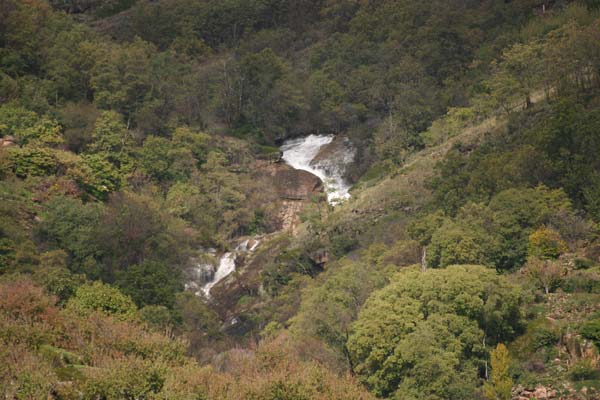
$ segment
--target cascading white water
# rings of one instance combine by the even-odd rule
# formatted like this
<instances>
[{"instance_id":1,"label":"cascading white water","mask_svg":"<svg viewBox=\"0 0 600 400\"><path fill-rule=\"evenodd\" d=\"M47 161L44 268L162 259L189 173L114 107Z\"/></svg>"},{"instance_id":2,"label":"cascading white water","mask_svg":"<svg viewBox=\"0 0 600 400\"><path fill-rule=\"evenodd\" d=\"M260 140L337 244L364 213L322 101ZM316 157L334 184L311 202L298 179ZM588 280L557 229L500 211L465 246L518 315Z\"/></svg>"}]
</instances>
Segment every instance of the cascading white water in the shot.
<instances>
[{"instance_id":1,"label":"cascading white water","mask_svg":"<svg viewBox=\"0 0 600 400\"><path fill-rule=\"evenodd\" d=\"M236 267L235 263L237 256L241 253L253 252L261 242L258 240L247 239L238 244L234 251L224 253L221 257L213 278L202 286L201 291L196 292L197 295L203 294L206 298L210 298L210 291L215 285L235 271Z\"/></svg>"},{"instance_id":2,"label":"cascading white water","mask_svg":"<svg viewBox=\"0 0 600 400\"><path fill-rule=\"evenodd\" d=\"M210 290L219 282L230 274L235 271L235 261L236 257L234 253L230 252L226 252L221 258L218 266L215 272L213 279L202 287L202 291L206 297L210 297Z\"/></svg>"},{"instance_id":3,"label":"cascading white water","mask_svg":"<svg viewBox=\"0 0 600 400\"><path fill-rule=\"evenodd\" d=\"M354 150L350 145L347 139L343 141L341 146L331 151L331 154L317 159L317 157L324 147L330 145L334 141L335 135L310 135L303 138L288 140L280 148L283 154L282 159L293 168L309 172L319 177L323 182L327 194L328 202L334 205L350 198L349 190L350 186L343 177L344 170L349 163L351 163L354 157Z\"/></svg>"}]
</instances>

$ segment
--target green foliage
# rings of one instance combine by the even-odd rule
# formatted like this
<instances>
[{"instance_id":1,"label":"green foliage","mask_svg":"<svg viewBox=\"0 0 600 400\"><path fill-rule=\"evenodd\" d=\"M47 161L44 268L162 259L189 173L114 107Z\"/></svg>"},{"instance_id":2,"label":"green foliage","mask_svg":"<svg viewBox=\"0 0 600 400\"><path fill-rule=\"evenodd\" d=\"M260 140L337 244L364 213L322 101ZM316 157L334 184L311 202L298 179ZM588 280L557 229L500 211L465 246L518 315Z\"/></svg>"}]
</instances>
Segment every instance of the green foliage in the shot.
<instances>
[{"instance_id":1,"label":"green foliage","mask_svg":"<svg viewBox=\"0 0 600 400\"><path fill-rule=\"evenodd\" d=\"M145 139L141 152L141 164L144 169L149 175L158 180L165 180L169 178L169 169L174 160L171 150L171 143L168 139L154 136L150 136Z\"/></svg>"},{"instance_id":2,"label":"green foliage","mask_svg":"<svg viewBox=\"0 0 600 400\"><path fill-rule=\"evenodd\" d=\"M11 104L3 104L0 109L0 133L3 137L10 136L15 137L25 130L32 129L35 125L39 117L36 113L26 109L26 108Z\"/></svg>"},{"instance_id":3,"label":"green foliage","mask_svg":"<svg viewBox=\"0 0 600 400\"><path fill-rule=\"evenodd\" d=\"M441 266L446 266L456 264L488 264L490 259L486 257L486 251L485 247L490 244L491 239L485 233L473 232L463 228L459 225L451 223L446 223L436 230L431 239L431 244L428 248L427 260L429 265L434 267Z\"/></svg>"},{"instance_id":4,"label":"green foliage","mask_svg":"<svg viewBox=\"0 0 600 400\"><path fill-rule=\"evenodd\" d=\"M54 146L61 145L64 141L62 134L62 128L57 121L46 117L42 117L31 127L16 132L19 140L23 145Z\"/></svg>"},{"instance_id":5,"label":"green foliage","mask_svg":"<svg viewBox=\"0 0 600 400\"><path fill-rule=\"evenodd\" d=\"M429 270L424 273L407 271L396 274L389 285L372 295L361 311L348 341L349 350L361 380L377 394L386 396L395 393L409 393L416 398L466 398L474 390L477 379L477 367L486 355L482 342L484 336L497 342L511 338L522 329L522 316L520 308L524 300L524 296L519 287L511 284L491 270L477 266L455 266L442 270Z\"/></svg>"},{"instance_id":6,"label":"green foliage","mask_svg":"<svg viewBox=\"0 0 600 400\"><path fill-rule=\"evenodd\" d=\"M41 220L35 229L39 238L54 248L58 248L66 250L69 256L68 266L71 271L79 273L85 273L89 276L96 277L97 273L95 260L99 255L99 249L95 242L96 230L99 225L102 206L92 203L84 203L79 200L66 197L54 197L45 204L41 216Z\"/></svg>"},{"instance_id":7,"label":"green foliage","mask_svg":"<svg viewBox=\"0 0 600 400\"><path fill-rule=\"evenodd\" d=\"M600 376L600 372L594 365L592 360L588 359L582 359L578 361L570 368L569 373L570 378L574 381L581 381L594 379L598 379Z\"/></svg>"},{"instance_id":8,"label":"green foliage","mask_svg":"<svg viewBox=\"0 0 600 400\"><path fill-rule=\"evenodd\" d=\"M585 325L581 329L581 333L584 338L591 340L595 343L598 348L600 348L600 319L594 319L596 320L591 320L585 323Z\"/></svg>"},{"instance_id":9,"label":"green foliage","mask_svg":"<svg viewBox=\"0 0 600 400\"><path fill-rule=\"evenodd\" d=\"M344 255L357 248L358 240L351 234L343 232L339 233L335 232L330 235L331 248L332 252L336 257L340 257Z\"/></svg>"},{"instance_id":10,"label":"green foliage","mask_svg":"<svg viewBox=\"0 0 600 400\"><path fill-rule=\"evenodd\" d=\"M150 327L161 330L165 330L169 328L174 325L174 320L173 315L171 310L164 306L156 305L147 305L139 310L139 314L141 321L147 323Z\"/></svg>"},{"instance_id":11,"label":"green foliage","mask_svg":"<svg viewBox=\"0 0 600 400\"><path fill-rule=\"evenodd\" d=\"M72 310L77 313L83 315L88 315L96 311L109 315L113 315L120 319L127 320L135 318L137 314L137 309L131 298L125 295L116 288L98 281L93 283L84 285L78 288L75 294L67 303L67 309Z\"/></svg>"},{"instance_id":12,"label":"green foliage","mask_svg":"<svg viewBox=\"0 0 600 400\"><path fill-rule=\"evenodd\" d=\"M68 262L68 254L62 250L54 250L40 255L40 268L36 269L33 274L32 279L45 288L48 293L57 297L59 304L64 305L75 293L78 288L86 282L85 276L81 274L73 274L67 268Z\"/></svg>"},{"instance_id":13,"label":"green foliage","mask_svg":"<svg viewBox=\"0 0 600 400\"><path fill-rule=\"evenodd\" d=\"M560 336L558 332L554 330L541 327L535 331L533 339L533 345L536 350L557 344L560 338Z\"/></svg>"},{"instance_id":14,"label":"green foliage","mask_svg":"<svg viewBox=\"0 0 600 400\"><path fill-rule=\"evenodd\" d=\"M545 259L555 259L568 250L568 246L562 239L559 233L552 229L546 227L542 227L535 231L529 236L528 251L529 256Z\"/></svg>"},{"instance_id":15,"label":"green foliage","mask_svg":"<svg viewBox=\"0 0 600 400\"><path fill-rule=\"evenodd\" d=\"M95 231L96 236L93 240L101 251L103 268L102 277L110 282L114 280L119 271L125 271L128 267L153 261L158 262L162 265L181 266L187 261L191 240L189 233L185 231L186 226L180 221L170 216L160 208L160 203L154 198L146 194L142 195L131 192L119 192L111 196L101 217L101 221Z\"/></svg>"},{"instance_id":16,"label":"green foliage","mask_svg":"<svg viewBox=\"0 0 600 400\"><path fill-rule=\"evenodd\" d=\"M426 131L422 133L423 141L429 146L433 146L438 145L459 134L468 126L474 122L476 117L475 111L473 108L461 107L450 107L443 118L434 121L431 126Z\"/></svg>"},{"instance_id":17,"label":"green foliage","mask_svg":"<svg viewBox=\"0 0 600 400\"><path fill-rule=\"evenodd\" d=\"M490 352L491 376L491 381L486 382L483 389L486 399L493 400L510 400L512 397L512 390L513 382L509 373L510 359L508 350L504 344L500 343L495 349Z\"/></svg>"},{"instance_id":18,"label":"green foliage","mask_svg":"<svg viewBox=\"0 0 600 400\"><path fill-rule=\"evenodd\" d=\"M80 186L85 191L95 198L105 200L109 194L120 188L122 181L122 176L114 165L110 162L101 154L84 154L81 159L68 173Z\"/></svg>"},{"instance_id":19,"label":"green foliage","mask_svg":"<svg viewBox=\"0 0 600 400\"><path fill-rule=\"evenodd\" d=\"M573 271L563 277L560 283L560 288L568 293L600 293L600 274L593 271Z\"/></svg>"},{"instance_id":20,"label":"green foliage","mask_svg":"<svg viewBox=\"0 0 600 400\"><path fill-rule=\"evenodd\" d=\"M116 277L115 285L120 288L123 293L131 297L140 308L146 305L160 305L172 307L175 301L175 293L182 290L181 278L178 270L163 263L155 261L148 261L141 264L129 266L123 271L119 272Z\"/></svg>"},{"instance_id":21,"label":"green foliage","mask_svg":"<svg viewBox=\"0 0 600 400\"><path fill-rule=\"evenodd\" d=\"M500 192L492 198L487 205L468 203L461 208L453 219L444 219L439 213L432 213L413 222L409 229L412 236L419 239L423 245L430 244L428 251L428 264L434 267L449 265L455 263L476 263L494 266L499 269L510 269L523 265L527 256L527 241L534 228L550 221L558 215L572 215L571 204L562 190L551 190L542 186L535 189L510 189ZM566 244L561 240L557 245L560 251L564 253ZM538 244L539 234L533 236Z\"/></svg>"},{"instance_id":22,"label":"green foliage","mask_svg":"<svg viewBox=\"0 0 600 400\"><path fill-rule=\"evenodd\" d=\"M84 391L85 395L92 398L97 397L114 400L121 398L148 398L158 393L162 390L165 379L165 370L163 366L154 362L134 359L116 364L113 368L108 368L93 374L86 384Z\"/></svg>"},{"instance_id":23,"label":"green foliage","mask_svg":"<svg viewBox=\"0 0 600 400\"><path fill-rule=\"evenodd\" d=\"M332 267L331 271L321 276L321 283L304 292L299 311L292 323L292 330L302 336L317 337L345 357L349 357L346 343L350 330L350 325L357 317L360 309L372 291L386 284L386 273L379 267L358 262L343 261L340 266Z\"/></svg>"},{"instance_id":24,"label":"green foliage","mask_svg":"<svg viewBox=\"0 0 600 400\"><path fill-rule=\"evenodd\" d=\"M504 270L522 269L535 285L549 291L598 292L600 287L597 269L565 273L565 266L551 260L570 249L592 259L593 220L600 220L600 189L598 87L600 69L598 15L593 3L563 5L554 1L543 19L531 16L539 2L381 1L174 0L153 2L128 0L3 0L0 11L0 136L3 140L0 152L0 273L28 272L45 290L84 315L59 310L49 298L26 285L2 286L0 300L0 375L1 397L46 398L51 388L59 398L212 398L303 399L370 398L348 380L339 380L305 359L312 357L354 370L376 394L401 398L474 398L487 355L483 344L509 340L520 330L522 293L504 278L480 267L450 267L455 263L475 263ZM350 180L380 180L391 200L380 207L370 191L357 193L351 205L305 212L310 229L258 253L251 269L240 298L231 298L231 308L265 330L269 340L286 341L283 329L289 325L302 341L302 357L280 343L250 353L234 352L212 357L234 344L220 330L222 322L212 307L229 308L230 304L206 304L190 293L181 293L181 272L199 245L224 247L232 237L270 232L277 224L277 197L256 178L255 157L272 159L279 141L311 132L346 132L358 149L356 164L347 172ZM187 335L200 358L220 360L221 374L182 362L182 345L89 310L130 315L136 302L142 319L156 331ZM492 380L505 396L505 359L499 347L492 356ZM419 262L422 249L435 270L402 272L386 287L390 270ZM426 188L412 171L441 157L435 176ZM392 183L400 176L410 177L409 202ZM541 330L534 339L536 347L552 348L554 336ZM125 294L102 284L85 284L83 275L119 286ZM80 352L91 366L66 365ZM327 252L330 260L324 268L314 260ZM337 218L349 215L347 226L337 226ZM267 295L255 296L261 279ZM367 230L353 216L369 221ZM416 155L426 145L437 147Z\"/></svg>"},{"instance_id":25,"label":"green foliage","mask_svg":"<svg viewBox=\"0 0 600 400\"><path fill-rule=\"evenodd\" d=\"M174 310L174 314L182 332L189 338L191 346L201 346L219 338L221 334L220 330L221 326L221 320L214 310L213 310L197 296L189 292L181 292L176 295Z\"/></svg>"},{"instance_id":26,"label":"green foliage","mask_svg":"<svg viewBox=\"0 0 600 400\"><path fill-rule=\"evenodd\" d=\"M303 274L312 276L317 272L318 268L310 258L309 254L303 248L284 248L273 260L270 264L264 267L261 275L264 286L269 293L276 294L280 291L282 287L288 284L293 278L295 274Z\"/></svg>"},{"instance_id":27,"label":"green foliage","mask_svg":"<svg viewBox=\"0 0 600 400\"><path fill-rule=\"evenodd\" d=\"M118 168L127 167L129 153L132 143L132 139L131 135L119 114L111 111L102 113L96 121L92 137L92 142L88 147L90 152L103 155L105 159L114 165Z\"/></svg>"},{"instance_id":28,"label":"green foliage","mask_svg":"<svg viewBox=\"0 0 600 400\"><path fill-rule=\"evenodd\" d=\"M54 152L50 149L43 147L26 147L22 148L9 148L9 159L10 167L16 176L23 178L34 176L43 176L55 174L58 170L59 166L58 160Z\"/></svg>"}]
</instances>

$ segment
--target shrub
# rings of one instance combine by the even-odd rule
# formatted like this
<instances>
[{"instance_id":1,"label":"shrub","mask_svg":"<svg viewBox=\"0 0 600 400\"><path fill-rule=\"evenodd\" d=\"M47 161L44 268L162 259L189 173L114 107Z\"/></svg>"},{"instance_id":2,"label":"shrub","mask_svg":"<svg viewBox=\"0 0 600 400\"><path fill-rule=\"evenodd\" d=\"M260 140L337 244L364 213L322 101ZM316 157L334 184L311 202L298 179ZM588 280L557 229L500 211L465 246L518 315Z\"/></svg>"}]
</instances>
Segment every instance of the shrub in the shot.
<instances>
[{"instance_id":1,"label":"shrub","mask_svg":"<svg viewBox=\"0 0 600 400\"><path fill-rule=\"evenodd\" d=\"M587 271L574 271L566 276L564 280L560 283L560 287L567 293L600 293L600 274Z\"/></svg>"},{"instance_id":2,"label":"shrub","mask_svg":"<svg viewBox=\"0 0 600 400\"><path fill-rule=\"evenodd\" d=\"M140 319L145 322L150 326L157 329L165 329L173 325L174 319L171 311L167 308L163 306L157 305L148 305L139 310Z\"/></svg>"},{"instance_id":3,"label":"shrub","mask_svg":"<svg viewBox=\"0 0 600 400\"><path fill-rule=\"evenodd\" d=\"M595 319L587 322L581 329L581 335L585 338L593 341L600 349L600 317L599 319Z\"/></svg>"},{"instance_id":4,"label":"shrub","mask_svg":"<svg viewBox=\"0 0 600 400\"><path fill-rule=\"evenodd\" d=\"M574 268L578 270L583 269L587 269L593 266L594 264L595 263L591 260L586 258L576 258L574 261Z\"/></svg>"},{"instance_id":5,"label":"shrub","mask_svg":"<svg viewBox=\"0 0 600 400\"><path fill-rule=\"evenodd\" d=\"M559 342L560 337L558 333L552 330L544 328L539 328L537 332L535 332L533 339L533 345L536 350L545 347L554 345Z\"/></svg>"},{"instance_id":6,"label":"shrub","mask_svg":"<svg viewBox=\"0 0 600 400\"><path fill-rule=\"evenodd\" d=\"M98 281L81 286L67 304L67 309L72 310L81 315L87 315L95 311L98 311L108 315L114 315L121 319L132 319L136 314L137 309L132 299L124 294L116 288Z\"/></svg>"},{"instance_id":7,"label":"shrub","mask_svg":"<svg viewBox=\"0 0 600 400\"><path fill-rule=\"evenodd\" d=\"M600 371L596 368L594 366L591 360L587 359L582 359L574 364L569 371L570 378L574 381L580 381L593 379L597 379L600 375Z\"/></svg>"}]
</instances>

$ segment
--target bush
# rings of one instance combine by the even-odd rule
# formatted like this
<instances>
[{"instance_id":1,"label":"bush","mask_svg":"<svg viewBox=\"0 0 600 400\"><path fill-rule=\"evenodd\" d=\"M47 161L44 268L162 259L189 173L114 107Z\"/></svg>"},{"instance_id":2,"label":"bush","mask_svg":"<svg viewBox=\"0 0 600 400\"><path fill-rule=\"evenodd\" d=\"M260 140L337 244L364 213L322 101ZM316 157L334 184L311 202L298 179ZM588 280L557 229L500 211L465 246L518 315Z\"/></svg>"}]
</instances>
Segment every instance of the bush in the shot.
<instances>
[{"instance_id":1,"label":"bush","mask_svg":"<svg viewBox=\"0 0 600 400\"><path fill-rule=\"evenodd\" d=\"M85 283L85 276L80 274L73 274L65 268L55 267L50 267L48 268L43 268L35 271L32 277L37 283L45 288L46 292L56 296L59 300L59 304L64 305L75 293L78 287Z\"/></svg>"},{"instance_id":2,"label":"bush","mask_svg":"<svg viewBox=\"0 0 600 400\"><path fill-rule=\"evenodd\" d=\"M358 240L350 235L345 233L338 233L330 235L331 246L333 254L337 257L341 257L348 253L356 248L358 244Z\"/></svg>"},{"instance_id":3,"label":"bush","mask_svg":"<svg viewBox=\"0 0 600 400\"><path fill-rule=\"evenodd\" d=\"M593 341L600 349L600 317L599 319L595 319L587 322L581 329L581 335L585 338Z\"/></svg>"},{"instance_id":4,"label":"bush","mask_svg":"<svg viewBox=\"0 0 600 400\"><path fill-rule=\"evenodd\" d=\"M50 149L42 147L28 147L24 148L10 148L9 152L10 156L10 161L13 172L20 178L25 178L29 176L42 176L54 174L58 171L59 162L54 152Z\"/></svg>"},{"instance_id":5,"label":"bush","mask_svg":"<svg viewBox=\"0 0 600 400\"><path fill-rule=\"evenodd\" d=\"M172 307L175 301L175 294L183 289L179 271L161 262L147 261L137 265L129 266L126 270L118 273L115 284L121 289L123 293L130 296L140 308L146 305L160 305Z\"/></svg>"},{"instance_id":6,"label":"bush","mask_svg":"<svg viewBox=\"0 0 600 400\"><path fill-rule=\"evenodd\" d=\"M574 261L574 267L576 270L587 269L593 266L594 264L595 263L591 260L586 258L576 258Z\"/></svg>"},{"instance_id":7,"label":"bush","mask_svg":"<svg viewBox=\"0 0 600 400\"><path fill-rule=\"evenodd\" d=\"M586 380L597 379L600 375L600 371L596 368L594 366L591 360L587 359L582 359L573 365L569 371L569 375L572 381L582 381Z\"/></svg>"},{"instance_id":8,"label":"bush","mask_svg":"<svg viewBox=\"0 0 600 400\"><path fill-rule=\"evenodd\" d=\"M105 365L103 369L91 369L86 372L87 378L84 390L85 398L114 399L141 399L154 398L154 394L161 392L165 381L165 369L161 364L148 360L143 360L136 358L127 358L116 361L112 361L109 365Z\"/></svg>"},{"instance_id":9,"label":"bush","mask_svg":"<svg viewBox=\"0 0 600 400\"><path fill-rule=\"evenodd\" d=\"M155 305L148 305L139 310L139 314L142 321L147 323L151 327L158 329L166 329L174 324L174 319L171 311L167 308L163 306Z\"/></svg>"},{"instance_id":10,"label":"bush","mask_svg":"<svg viewBox=\"0 0 600 400\"><path fill-rule=\"evenodd\" d=\"M560 285L563 290L568 293L600 293L600 275L596 273L592 273L587 271L576 271L567 275Z\"/></svg>"},{"instance_id":11,"label":"bush","mask_svg":"<svg viewBox=\"0 0 600 400\"><path fill-rule=\"evenodd\" d=\"M72 310L81 315L87 315L95 311L98 311L108 315L114 315L121 319L132 319L136 314L137 309L132 299L124 294L116 288L98 281L79 287L74 297L71 298L67 304L67 309Z\"/></svg>"},{"instance_id":12,"label":"bush","mask_svg":"<svg viewBox=\"0 0 600 400\"><path fill-rule=\"evenodd\" d=\"M533 343L534 348L537 350L544 347L555 345L560 340L560 335L556 332L552 330L544 328L539 328L539 330L534 334Z\"/></svg>"}]
</instances>

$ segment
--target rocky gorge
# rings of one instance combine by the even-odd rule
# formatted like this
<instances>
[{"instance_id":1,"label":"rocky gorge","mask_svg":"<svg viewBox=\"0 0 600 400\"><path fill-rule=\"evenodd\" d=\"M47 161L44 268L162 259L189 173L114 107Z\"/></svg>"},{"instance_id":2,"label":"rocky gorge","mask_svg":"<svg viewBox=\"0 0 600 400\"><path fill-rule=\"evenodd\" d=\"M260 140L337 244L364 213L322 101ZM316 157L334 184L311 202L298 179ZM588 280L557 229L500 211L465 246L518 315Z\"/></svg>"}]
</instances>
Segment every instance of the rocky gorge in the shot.
<instances>
[{"instance_id":1,"label":"rocky gorge","mask_svg":"<svg viewBox=\"0 0 600 400\"><path fill-rule=\"evenodd\" d=\"M231 240L228 248L221 251L214 249L201 249L200 256L192 260L190 268L188 268L186 289L205 299L219 314L224 321L223 330L244 332L244 318L239 315L248 310L238 304L239 300L248 295L256 296L263 291L260 275L266 261L275 259L275 254L283 247L272 243L278 240L287 243L282 237L297 235L301 220L301 214L312 204L320 204L334 207L350 198L349 190L350 186L344 177L346 169L353 161L355 151L348 138L342 136L326 135L311 135L304 138L288 140L280 147L280 157L255 161L253 171L255 178L260 180L272 192L274 199L273 212L277 221L277 228L274 232L250 237L239 237ZM327 262L328 254L318 251L313 258L313 262L322 266Z\"/></svg>"}]
</instances>

